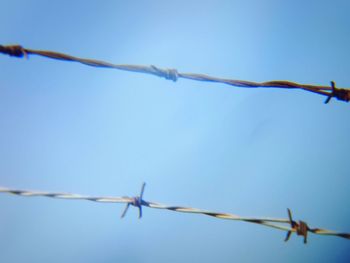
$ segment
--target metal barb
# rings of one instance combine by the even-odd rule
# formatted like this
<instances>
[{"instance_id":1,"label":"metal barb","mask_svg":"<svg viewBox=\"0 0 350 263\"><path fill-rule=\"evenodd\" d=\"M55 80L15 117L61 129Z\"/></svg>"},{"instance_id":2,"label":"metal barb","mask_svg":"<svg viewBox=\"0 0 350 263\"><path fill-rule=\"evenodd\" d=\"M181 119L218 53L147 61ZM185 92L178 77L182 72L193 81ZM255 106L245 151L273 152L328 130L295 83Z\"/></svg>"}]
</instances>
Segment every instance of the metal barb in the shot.
<instances>
[{"instance_id":1,"label":"metal barb","mask_svg":"<svg viewBox=\"0 0 350 263\"><path fill-rule=\"evenodd\" d=\"M19 57L19 58L23 57L27 58L27 53L25 49L22 46L18 45L8 45L6 46L0 45L0 53L7 54L7 55L15 57Z\"/></svg>"},{"instance_id":2,"label":"metal barb","mask_svg":"<svg viewBox=\"0 0 350 263\"><path fill-rule=\"evenodd\" d=\"M336 89L335 82L333 81L331 81L331 85L332 91L325 101L325 104L328 104L330 101L335 95Z\"/></svg>"},{"instance_id":3,"label":"metal barb","mask_svg":"<svg viewBox=\"0 0 350 263\"><path fill-rule=\"evenodd\" d=\"M328 96L328 97L325 102L325 104L329 103L329 102L333 97L337 98L337 99L342 101L349 102L350 100L350 90L348 89L336 88L335 82L333 81L331 81L331 85L332 91Z\"/></svg>"},{"instance_id":4,"label":"metal barb","mask_svg":"<svg viewBox=\"0 0 350 263\"><path fill-rule=\"evenodd\" d=\"M142 206L144 203L143 198L142 200L145 187L145 181L142 185L140 193L140 195L132 198L132 201L127 204L121 216L121 218L124 218L128 210L130 205L132 205L138 208L139 210L139 220L142 216Z\"/></svg>"},{"instance_id":5,"label":"metal barb","mask_svg":"<svg viewBox=\"0 0 350 263\"><path fill-rule=\"evenodd\" d=\"M304 244L308 243L307 242L307 235L309 230L310 230L306 222L302 221L297 222L293 220L291 210L288 208L287 208L289 220L290 222L291 230L287 232L286 239L285 237L285 242L287 242L289 240L292 233L292 232L296 232L297 235L300 235L304 237Z\"/></svg>"},{"instance_id":6,"label":"metal barb","mask_svg":"<svg viewBox=\"0 0 350 263\"><path fill-rule=\"evenodd\" d=\"M296 222L293 221L291 211L288 207L287 209L288 215L291 227L291 229L294 229ZM292 232L293 231L288 231L286 236L285 241L286 242L290 239Z\"/></svg>"}]
</instances>

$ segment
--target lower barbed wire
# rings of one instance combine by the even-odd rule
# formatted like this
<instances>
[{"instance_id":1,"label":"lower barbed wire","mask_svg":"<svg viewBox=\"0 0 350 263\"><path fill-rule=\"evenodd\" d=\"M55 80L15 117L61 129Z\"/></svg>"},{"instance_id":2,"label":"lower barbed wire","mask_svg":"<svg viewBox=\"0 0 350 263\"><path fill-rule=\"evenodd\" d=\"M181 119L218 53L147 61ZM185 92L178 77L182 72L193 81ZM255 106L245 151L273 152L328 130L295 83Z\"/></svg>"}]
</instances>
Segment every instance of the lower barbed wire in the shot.
<instances>
[{"instance_id":1,"label":"lower barbed wire","mask_svg":"<svg viewBox=\"0 0 350 263\"><path fill-rule=\"evenodd\" d=\"M55 192L48 192L24 190L13 189L0 187L0 193L4 193L22 196L25 197L45 197L70 200L84 200L103 203L127 203L121 217L124 218L130 206L131 205L138 208L139 212L139 218L142 218L142 208L143 206L151 208L168 210L176 212L187 213L200 214L213 217L213 218L231 220L240 221L257 224L268 227L288 232L285 241L289 240L292 233L296 233L296 234L304 237L304 243L307 243L307 233L309 232L320 235L330 235L350 239L350 233L341 233L329 230L317 228L311 228L303 221L296 222L292 218L291 212L288 208L288 219L274 218L242 217L234 214L209 211L201 209L189 207L164 205L160 203L145 201L143 197L145 187L145 183L143 183L139 196L131 197L124 196L120 197L102 196L87 196L78 194ZM288 224L288 226L282 225L284 224Z\"/></svg>"}]
</instances>

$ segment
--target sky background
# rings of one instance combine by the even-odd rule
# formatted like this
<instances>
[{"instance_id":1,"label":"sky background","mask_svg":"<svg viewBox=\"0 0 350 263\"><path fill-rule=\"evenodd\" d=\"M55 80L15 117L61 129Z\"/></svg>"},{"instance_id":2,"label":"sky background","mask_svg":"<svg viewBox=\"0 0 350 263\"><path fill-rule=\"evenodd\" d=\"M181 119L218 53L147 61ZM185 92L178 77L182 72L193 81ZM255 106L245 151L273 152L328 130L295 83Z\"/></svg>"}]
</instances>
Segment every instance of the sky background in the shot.
<instances>
[{"instance_id":1,"label":"sky background","mask_svg":"<svg viewBox=\"0 0 350 263\"><path fill-rule=\"evenodd\" d=\"M147 183L144 199L172 205L182 205L249 216L287 217L286 209L291 207L295 218L306 221L310 226L350 232L349 150L350 118L349 104L334 99L327 105L323 104L325 97L303 91L270 89L245 89L216 84L181 79L176 83L148 75L91 67L32 56L26 60L1 55L0 60L0 185L4 187L69 192L90 195L137 196L143 181ZM175 68L180 72L204 73L214 76L254 81L287 80L303 83L326 85L333 79L339 87L349 87L350 35L349 1L279 1L275 0L209 1L34 1L2 0L0 12L0 44L20 44L26 48L50 50L122 64L136 64ZM13 196L0 194L0 246L1 262L304 262L348 262L350 256L349 241L335 237L310 235L308 244L304 245L301 238L293 235L288 243L283 242L286 233L252 224L145 208L142 220L137 219L137 209L130 209L125 219L119 219L124 205Z\"/></svg>"}]
</instances>

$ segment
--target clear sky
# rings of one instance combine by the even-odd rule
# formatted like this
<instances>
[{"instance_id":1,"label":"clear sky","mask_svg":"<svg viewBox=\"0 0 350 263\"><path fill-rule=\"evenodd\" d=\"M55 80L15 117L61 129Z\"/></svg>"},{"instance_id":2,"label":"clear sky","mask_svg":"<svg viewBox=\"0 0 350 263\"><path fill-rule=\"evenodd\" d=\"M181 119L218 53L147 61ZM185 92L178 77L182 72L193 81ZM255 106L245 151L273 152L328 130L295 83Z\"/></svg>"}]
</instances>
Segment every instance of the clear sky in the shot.
<instances>
[{"instance_id":1,"label":"clear sky","mask_svg":"<svg viewBox=\"0 0 350 263\"><path fill-rule=\"evenodd\" d=\"M143 180L147 183L144 199L174 205L182 205L249 216L287 217L286 208L291 208L296 219L304 220L312 227L322 227L346 232L350 231L350 192L349 157L350 111L349 104L335 100L326 105L322 96L298 90L256 89L250 90L222 85L180 79L176 83L152 76L106 69L99 69L32 56L27 60L0 56L0 185L6 187L79 193L90 195L137 195ZM32 1L2 0L0 12L0 44L20 44L27 48L51 50L118 63L138 64L174 68L182 72L202 73L222 77L255 81L288 80L303 83L326 85L333 79L339 87L349 87L350 5L348 0L310 1L244 0L216 1ZM1 194L0 199L0 246L1 262L289 262L348 262L350 256L349 241L335 237L310 235L308 244L304 245L301 238L293 235L288 243L283 242L286 233L257 225L145 208L142 220L137 219L137 209L131 209L124 220L119 219L124 205L13 196Z\"/></svg>"}]
</instances>

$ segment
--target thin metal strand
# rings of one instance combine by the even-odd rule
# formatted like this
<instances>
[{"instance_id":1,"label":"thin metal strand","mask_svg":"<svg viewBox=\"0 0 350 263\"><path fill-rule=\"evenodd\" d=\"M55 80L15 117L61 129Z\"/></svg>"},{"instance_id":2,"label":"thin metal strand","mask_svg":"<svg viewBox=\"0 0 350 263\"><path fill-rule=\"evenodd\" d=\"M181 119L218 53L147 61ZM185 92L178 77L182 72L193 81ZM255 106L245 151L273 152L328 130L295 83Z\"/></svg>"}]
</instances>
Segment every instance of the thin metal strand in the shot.
<instances>
[{"instance_id":1,"label":"thin metal strand","mask_svg":"<svg viewBox=\"0 0 350 263\"><path fill-rule=\"evenodd\" d=\"M195 208L184 207L178 206L165 206L167 205L157 203L144 201L147 204L143 204L146 206L152 208L169 210L177 212L188 213L193 213L206 215L218 218L232 220L237 220L250 222L261 221L267 222L284 223L289 223L289 219L269 218L254 218L242 217L234 214L226 213L222 213L209 211Z\"/></svg>"},{"instance_id":2,"label":"thin metal strand","mask_svg":"<svg viewBox=\"0 0 350 263\"><path fill-rule=\"evenodd\" d=\"M0 187L0 193L4 193L17 195L25 197L32 197L37 196L70 200L74 199L91 201L105 203L126 203L127 205L121 217L124 217L130 205L132 205L139 208L139 217L142 217L142 205L150 208L170 210L175 212L199 214L210 216L215 218L240 221L252 223L288 232L287 235L286 242L290 237L291 233L295 233L298 235L304 236L304 244L307 240L307 232L309 232L320 235L327 235L336 236L348 239L350 239L350 233L341 233L329 230L317 228L309 228L305 222L301 221L297 222L292 219L291 211L288 209L288 219L274 218L264 218L242 217L234 214L209 211L196 208L177 206L170 206L159 203L146 201L142 199L145 185L143 183L140 196L134 197L100 197L86 196L77 194L34 191L12 189ZM289 226L282 225L287 223Z\"/></svg>"},{"instance_id":3,"label":"thin metal strand","mask_svg":"<svg viewBox=\"0 0 350 263\"><path fill-rule=\"evenodd\" d=\"M272 88L295 89L300 89L321 95L327 97L325 103L329 102L331 98L335 97L339 100L347 102L350 101L350 89L346 89L336 88L334 82L330 82L332 86L321 86L317 85L301 84L293 82L280 80L276 81L258 82L213 77L205 74L184 73L180 73L175 69L164 69L151 65L152 66L114 64L98 60L81 58L57 52L41 50L26 49L18 45L12 45L6 46L0 45L0 53L6 54L11 56L20 57L26 57L29 55L38 55L53 59L81 63L85 65L96 67L110 68L127 71L149 74L164 78L170 80L175 81L179 78L189 79L199 81L212 82L226 84L231 86L247 88Z\"/></svg>"},{"instance_id":4,"label":"thin metal strand","mask_svg":"<svg viewBox=\"0 0 350 263\"><path fill-rule=\"evenodd\" d=\"M84 200L97 202L106 203L129 203L133 201L133 199L128 197L99 197L85 196L76 194L66 193L60 193L35 191L21 190L10 189L1 187L0 192L12 194L27 197L47 197L59 199L67 199Z\"/></svg>"}]
</instances>

